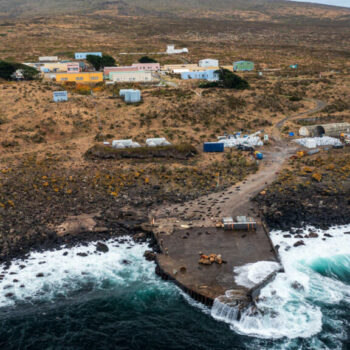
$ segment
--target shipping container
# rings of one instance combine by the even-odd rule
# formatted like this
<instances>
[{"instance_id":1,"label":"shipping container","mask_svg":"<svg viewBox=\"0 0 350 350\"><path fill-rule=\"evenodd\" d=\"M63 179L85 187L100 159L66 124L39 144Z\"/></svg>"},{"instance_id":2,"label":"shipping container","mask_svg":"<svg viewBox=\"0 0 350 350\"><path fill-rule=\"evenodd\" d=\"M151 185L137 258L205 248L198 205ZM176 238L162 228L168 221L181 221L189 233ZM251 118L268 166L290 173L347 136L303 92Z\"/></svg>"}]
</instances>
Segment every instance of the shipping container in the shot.
<instances>
[{"instance_id":1,"label":"shipping container","mask_svg":"<svg viewBox=\"0 0 350 350\"><path fill-rule=\"evenodd\" d=\"M237 216L237 221L235 222L228 220L223 221L225 230L245 230L247 231L256 230L257 225L255 220L253 218L249 217L241 216Z\"/></svg>"},{"instance_id":2,"label":"shipping container","mask_svg":"<svg viewBox=\"0 0 350 350\"><path fill-rule=\"evenodd\" d=\"M256 226L256 222L236 222L232 224L224 224L224 229L227 230L240 230L251 231L256 230L257 224Z\"/></svg>"},{"instance_id":3,"label":"shipping container","mask_svg":"<svg viewBox=\"0 0 350 350\"><path fill-rule=\"evenodd\" d=\"M224 143L214 142L205 142L203 145L203 151L206 152L224 152Z\"/></svg>"}]
</instances>

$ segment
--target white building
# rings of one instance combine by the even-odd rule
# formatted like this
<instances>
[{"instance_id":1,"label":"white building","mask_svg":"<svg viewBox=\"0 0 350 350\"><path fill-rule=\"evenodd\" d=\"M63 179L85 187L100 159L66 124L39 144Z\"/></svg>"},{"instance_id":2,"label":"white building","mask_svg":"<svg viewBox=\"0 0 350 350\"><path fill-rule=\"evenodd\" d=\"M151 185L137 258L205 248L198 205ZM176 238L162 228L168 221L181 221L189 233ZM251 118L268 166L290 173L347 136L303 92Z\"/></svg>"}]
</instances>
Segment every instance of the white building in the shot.
<instances>
[{"instance_id":1,"label":"white building","mask_svg":"<svg viewBox=\"0 0 350 350\"><path fill-rule=\"evenodd\" d=\"M167 45L167 48L166 53L169 54L175 54L184 53L188 53L188 49L186 48L179 49L175 49L175 45Z\"/></svg>"},{"instance_id":2,"label":"white building","mask_svg":"<svg viewBox=\"0 0 350 350\"><path fill-rule=\"evenodd\" d=\"M209 58L201 60L199 62L199 67L219 67L219 61L214 59L210 59Z\"/></svg>"},{"instance_id":3,"label":"white building","mask_svg":"<svg viewBox=\"0 0 350 350\"><path fill-rule=\"evenodd\" d=\"M43 57L39 57L39 62L57 62L59 60L57 56L41 56Z\"/></svg>"},{"instance_id":4,"label":"white building","mask_svg":"<svg viewBox=\"0 0 350 350\"><path fill-rule=\"evenodd\" d=\"M123 71L113 72L113 71L109 73L109 79L114 82L151 82L155 80L153 77L152 72L148 71Z\"/></svg>"},{"instance_id":5,"label":"white building","mask_svg":"<svg viewBox=\"0 0 350 350\"><path fill-rule=\"evenodd\" d=\"M180 74L181 72L181 70L188 71L199 68L197 64L169 64L171 65L166 65L162 66L162 71L173 73L179 72Z\"/></svg>"}]
</instances>

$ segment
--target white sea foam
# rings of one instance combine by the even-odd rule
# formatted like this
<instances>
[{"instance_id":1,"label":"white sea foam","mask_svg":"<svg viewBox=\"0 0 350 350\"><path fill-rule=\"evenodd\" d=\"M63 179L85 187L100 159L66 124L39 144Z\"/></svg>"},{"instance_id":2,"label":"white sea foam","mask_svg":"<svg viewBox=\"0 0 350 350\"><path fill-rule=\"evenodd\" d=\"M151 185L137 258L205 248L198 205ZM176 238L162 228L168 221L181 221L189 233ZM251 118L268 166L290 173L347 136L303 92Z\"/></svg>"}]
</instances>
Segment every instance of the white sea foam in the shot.
<instances>
[{"instance_id":1,"label":"white sea foam","mask_svg":"<svg viewBox=\"0 0 350 350\"><path fill-rule=\"evenodd\" d=\"M336 318L324 320L322 309L326 310L328 306L344 302L350 303L350 286L335 278L337 276L336 269L342 269L347 273L347 266L350 266L350 235L343 233L350 231L350 225L334 227L326 231L318 230L308 227L303 231L302 236L309 234L309 229L318 234L318 238L303 238L304 244L294 248L295 243L302 239L280 231L271 232L271 238L274 244L280 246L279 252L285 272L277 274L275 280L262 289L259 299L256 304L256 308L252 307L243 313L239 321L234 318L219 318L230 324L231 328L239 333L262 338L281 338L290 339L312 337L321 331L324 321L331 330L327 345L319 338L311 338L310 344L317 344L318 348L326 349L330 348L334 349L342 347L340 339L344 337L342 321ZM237 278L245 283L252 280L252 273L255 277L256 272L250 271L251 266L244 266L238 269L239 274ZM323 274L319 273L321 269L332 272ZM218 318L212 308L212 316ZM280 348L284 348L288 340ZM246 279L242 276L245 271Z\"/></svg>"},{"instance_id":2,"label":"white sea foam","mask_svg":"<svg viewBox=\"0 0 350 350\"><path fill-rule=\"evenodd\" d=\"M110 248L106 253L96 251L96 241L84 246L78 246L67 249L62 248L54 251L34 252L25 260L14 260L8 270L4 270L4 265L1 269L5 275L0 284L0 307L12 306L19 301L34 302L43 300L48 301L61 297L68 298L70 294L80 290L99 289L103 290L112 285L127 288L134 283L151 283L158 284L157 277L154 273L154 263L144 260L143 253L147 248L147 244L135 244L131 239L126 238L126 243L120 243L112 239L104 243ZM87 253L87 256L80 256L76 253Z\"/></svg>"},{"instance_id":3,"label":"white sea foam","mask_svg":"<svg viewBox=\"0 0 350 350\"><path fill-rule=\"evenodd\" d=\"M279 270L281 266L279 263L271 261L258 261L260 262L252 263L248 264L234 268L234 273L236 274L235 278L235 282L239 285L249 288L251 288L264 280L268 276L273 272Z\"/></svg>"}]
</instances>

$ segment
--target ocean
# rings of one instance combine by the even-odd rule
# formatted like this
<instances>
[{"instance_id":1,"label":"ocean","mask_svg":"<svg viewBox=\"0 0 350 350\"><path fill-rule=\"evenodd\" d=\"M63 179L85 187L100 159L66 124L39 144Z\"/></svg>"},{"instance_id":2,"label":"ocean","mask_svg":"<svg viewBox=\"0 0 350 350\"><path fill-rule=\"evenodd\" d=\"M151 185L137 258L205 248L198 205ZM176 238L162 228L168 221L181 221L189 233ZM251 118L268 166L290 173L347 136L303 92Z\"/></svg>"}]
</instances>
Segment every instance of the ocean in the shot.
<instances>
[{"instance_id":1,"label":"ocean","mask_svg":"<svg viewBox=\"0 0 350 350\"><path fill-rule=\"evenodd\" d=\"M274 243L280 245L279 253L286 272L279 272L274 280L262 290L257 308L246 310L239 322L231 316L235 313L221 312L216 304L210 309L192 300L172 283L160 279L155 273L155 264L143 259L143 254L148 248L146 243L138 244L127 238L122 243L114 238L104 243L110 248L107 253L96 252L96 242L67 249L63 247L55 251L33 252L25 260L15 260L8 269L2 265L3 279L0 283L0 349L210 349L350 349L350 235L343 233L350 231L350 225L323 231L312 229L319 235L315 238L303 239L306 244L294 248L294 243L300 240L282 232L275 231L270 234ZM237 268L232 273L241 284L251 284L276 267L266 261Z\"/></svg>"}]
</instances>

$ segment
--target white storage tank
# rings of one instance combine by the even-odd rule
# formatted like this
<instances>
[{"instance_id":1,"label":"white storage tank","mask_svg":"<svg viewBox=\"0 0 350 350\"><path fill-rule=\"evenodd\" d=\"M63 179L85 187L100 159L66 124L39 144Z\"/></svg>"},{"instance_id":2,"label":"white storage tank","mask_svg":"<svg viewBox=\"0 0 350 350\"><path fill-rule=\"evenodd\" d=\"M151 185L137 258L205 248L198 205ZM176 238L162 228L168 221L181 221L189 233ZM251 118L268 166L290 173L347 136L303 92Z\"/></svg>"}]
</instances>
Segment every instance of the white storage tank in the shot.
<instances>
[{"instance_id":1,"label":"white storage tank","mask_svg":"<svg viewBox=\"0 0 350 350\"><path fill-rule=\"evenodd\" d=\"M119 92L119 96L122 97L124 97L127 91L131 90L129 89L121 89Z\"/></svg>"},{"instance_id":2,"label":"white storage tank","mask_svg":"<svg viewBox=\"0 0 350 350\"><path fill-rule=\"evenodd\" d=\"M141 101L141 94L140 90L129 90L125 92L124 98L125 102L130 103L137 103Z\"/></svg>"}]
</instances>

